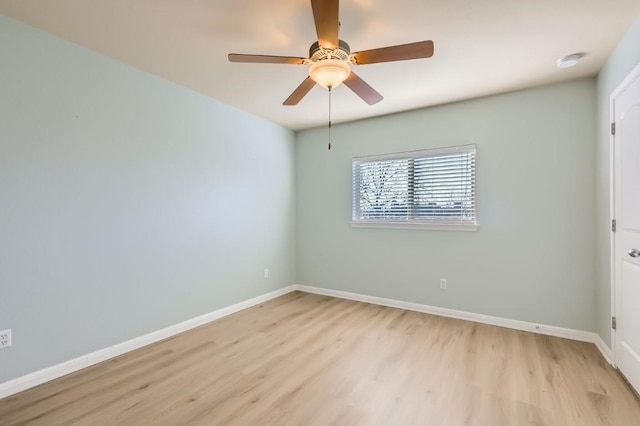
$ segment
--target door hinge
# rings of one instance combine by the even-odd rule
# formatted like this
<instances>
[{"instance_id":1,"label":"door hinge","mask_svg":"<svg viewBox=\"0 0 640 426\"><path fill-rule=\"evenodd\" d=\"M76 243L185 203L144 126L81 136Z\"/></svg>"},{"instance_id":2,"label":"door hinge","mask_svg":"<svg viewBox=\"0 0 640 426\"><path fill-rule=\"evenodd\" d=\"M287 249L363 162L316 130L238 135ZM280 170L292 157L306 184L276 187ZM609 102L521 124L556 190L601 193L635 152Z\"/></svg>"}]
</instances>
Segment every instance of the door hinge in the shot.
<instances>
[{"instance_id":1,"label":"door hinge","mask_svg":"<svg viewBox=\"0 0 640 426\"><path fill-rule=\"evenodd\" d=\"M612 318L612 324L611 326L613 330L617 330L617 321L615 316L613 317Z\"/></svg>"},{"instance_id":2,"label":"door hinge","mask_svg":"<svg viewBox=\"0 0 640 426\"><path fill-rule=\"evenodd\" d=\"M615 219L613 219L611 224L611 228L612 232L616 232L617 228L617 223Z\"/></svg>"},{"instance_id":3,"label":"door hinge","mask_svg":"<svg viewBox=\"0 0 640 426\"><path fill-rule=\"evenodd\" d=\"M611 135L615 135L616 129L616 124L617 123L613 122L611 124Z\"/></svg>"}]
</instances>

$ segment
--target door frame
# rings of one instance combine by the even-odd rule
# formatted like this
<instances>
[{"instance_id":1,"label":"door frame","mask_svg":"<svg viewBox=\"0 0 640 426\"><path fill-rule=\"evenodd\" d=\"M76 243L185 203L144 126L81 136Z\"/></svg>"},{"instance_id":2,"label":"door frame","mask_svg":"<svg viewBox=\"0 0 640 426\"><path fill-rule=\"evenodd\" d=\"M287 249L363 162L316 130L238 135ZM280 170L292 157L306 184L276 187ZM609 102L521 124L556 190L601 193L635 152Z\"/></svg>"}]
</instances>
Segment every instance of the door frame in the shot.
<instances>
[{"instance_id":1,"label":"door frame","mask_svg":"<svg viewBox=\"0 0 640 426\"><path fill-rule=\"evenodd\" d=\"M616 166L615 149L615 137L609 130L609 140L610 172L609 176L610 182L610 208L609 227L611 227L612 222L616 217L615 205L616 197L615 188L616 190L615 179ZM617 317L616 289L618 284L616 281L616 264L615 259L616 251L615 247L616 239L616 232L610 232L610 267L611 317ZM615 123L615 99L631 85L636 79L640 79L640 63L638 63L610 94L610 123ZM617 368L617 338L616 331L612 327L610 330L612 365Z\"/></svg>"}]
</instances>

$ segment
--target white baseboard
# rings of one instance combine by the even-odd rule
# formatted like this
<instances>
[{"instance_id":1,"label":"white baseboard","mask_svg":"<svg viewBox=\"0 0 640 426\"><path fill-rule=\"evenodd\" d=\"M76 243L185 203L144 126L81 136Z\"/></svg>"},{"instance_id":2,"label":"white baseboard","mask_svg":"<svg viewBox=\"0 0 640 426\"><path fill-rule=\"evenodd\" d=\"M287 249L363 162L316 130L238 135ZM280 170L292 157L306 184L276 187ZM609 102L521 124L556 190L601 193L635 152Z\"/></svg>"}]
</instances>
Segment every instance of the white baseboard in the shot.
<instances>
[{"instance_id":1,"label":"white baseboard","mask_svg":"<svg viewBox=\"0 0 640 426\"><path fill-rule=\"evenodd\" d=\"M0 384L0 399L85 368L153 343L163 340L202 325L278 297L295 290L295 286L290 286L226 307L217 310L162 329L79 357L26 375Z\"/></svg>"},{"instance_id":2,"label":"white baseboard","mask_svg":"<svg viewBox=\"0 0 640 426\"><path fill-rule=\"evenodd\" d=\"M270 300L296 290L316 294L392 307L470 321L586 342L594 343L608 363L612 364L612 352L602 339L595 333L502 318L426 305L315 287L300 285L292 285L203 315L183 322L79 357L0 384L0 399L118 356L142 347L171 337L199 326Z\"/></svg>"},{"instance_id":3,"label":"white baseboard","mask_svg":"<svg viewBox=\"0 0 640 426\"><path fill-rule=\"evenodd\" d=\"M560 327L540 324L491 316L420 304L341 291L296 284L294 288L299 291L380 305L431 314L441 316L525 331L557 337L586 342L594 343L608 362L613 365L611 351L597 333Z\"/></svg>"},{"instance_id":4,"label":"white baseboard","mask_svg":"<svg viewBox=\"0 0 640 426\"><path fill-rule=\"evenodd\" d=\"M600 336L596 334L596 337L594 343L608 363L615 367L615 365L613 361L613 354L611 349L604 341Z\"/></svg>"}]
</instances>

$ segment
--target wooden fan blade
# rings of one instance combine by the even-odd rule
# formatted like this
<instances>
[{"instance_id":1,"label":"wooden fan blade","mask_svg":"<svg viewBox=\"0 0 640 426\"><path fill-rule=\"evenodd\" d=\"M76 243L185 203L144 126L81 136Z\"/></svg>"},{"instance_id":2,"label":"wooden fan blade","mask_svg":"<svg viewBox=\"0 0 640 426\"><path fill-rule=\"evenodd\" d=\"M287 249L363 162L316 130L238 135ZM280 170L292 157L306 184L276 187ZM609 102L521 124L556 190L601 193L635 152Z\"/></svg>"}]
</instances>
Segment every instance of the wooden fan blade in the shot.
<instances>
[{"instance_id":1,"label":"wooden fan blade","mask_svg":"<svg viewBox=\"0 0 640 426\"><path fill-rule=\"evenodd\" d=\"M366 64L414 59L431 57L434 52L434 42L430 41L424 41L375 49L353 53L354 62L357 64Z\"/></svg>"},{"instance_id":2,"label":"wooden fan blade","mask_svg":"<svg viewBox=\"0 0 640 426\"><path fill-rule=\"evenodd\" d=\"M344 82L344 84L365 101L368 105L373 105L377 103L383 99L383 96L370 86L363 80L352 71Z\"/></svg>"},{"instance_id":3,"label":"wooden fan blade","mask_svg":"<svg viewBox=\"0 0 640 426\"><path fill-rule=\"evenodd\" d=\"M258 55L248 54L238 54L232 53L228 55L229 62L256 63L288 64L305 64L306 58L291 57L283 56Z\"/></svg>"},{"instance_id":4,"label":"wooden fan blade","mask_svg":"<svg viewBox=\"0 0 640 426\"><path fill-rule=\"evenodd\" d=\"M311 0L312 11L313 13L319 45L322 47L330 49L334 49L338 47L339 41L338 32L339 34L339 0Z\"/></svg>"},{"instance_id":5,"label":"wooden fan blade","mask_svg":"<svg viewBox=\"0 0 640 426\"><path fill-rule=\"evenodd\" d=\"M302 98L316 85L315 81L309 77L307 77L293 92L283 103L283 105L290 106L297 105Z\"/></svg>"}]
</instances>

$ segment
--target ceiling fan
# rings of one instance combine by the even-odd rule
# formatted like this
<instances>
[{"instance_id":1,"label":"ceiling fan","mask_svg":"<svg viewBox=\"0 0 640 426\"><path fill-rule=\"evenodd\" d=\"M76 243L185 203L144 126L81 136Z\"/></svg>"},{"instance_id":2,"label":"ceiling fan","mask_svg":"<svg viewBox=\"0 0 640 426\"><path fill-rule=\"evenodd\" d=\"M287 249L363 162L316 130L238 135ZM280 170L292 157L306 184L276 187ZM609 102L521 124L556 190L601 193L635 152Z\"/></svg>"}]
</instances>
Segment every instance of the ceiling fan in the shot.
<instances>
[{"instance_id":1,"label":"ceiling fan","mask_svg":"<svg viewBox=\"0 0 640 426\"><path fill-rule=\"evenodd\" d=\"M380 94L351 70L351 65L360 65L432 57L434 49L433 41L423 41L351 53L349 45L339 38L339 0L311 0L312 9L318 40L311 45L308 58L298 57L243 54L232 53L227 56L230 62L310 65L309 75L282 104L287 105L297 105L302 98L317 84L330 90L343 82L348 87L367 103L372 106L384 98Z\"/></svg>"}]
</instances>

